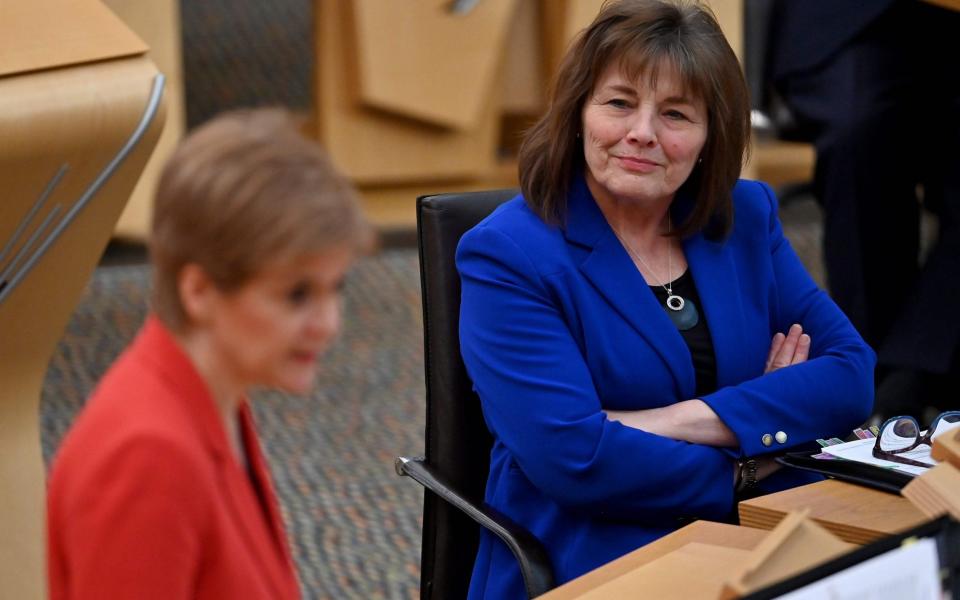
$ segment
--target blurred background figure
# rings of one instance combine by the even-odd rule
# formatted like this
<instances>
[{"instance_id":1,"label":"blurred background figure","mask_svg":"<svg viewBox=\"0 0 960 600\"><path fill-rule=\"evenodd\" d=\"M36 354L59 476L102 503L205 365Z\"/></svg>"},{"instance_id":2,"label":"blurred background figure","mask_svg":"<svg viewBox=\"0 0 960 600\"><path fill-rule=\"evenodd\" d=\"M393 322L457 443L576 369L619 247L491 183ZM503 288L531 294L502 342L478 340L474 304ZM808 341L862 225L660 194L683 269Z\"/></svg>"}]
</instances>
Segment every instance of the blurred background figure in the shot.
<instances>
[{"instance_id":1,"label":"blurred background figure","mask_svg":"<svg viewBox=\"0 0 960 600\"><path fill-rule=\"evenodd\" d=\"M302 137L287 114L276 109L228 113L201 127L185 139L163 170L155 200L149 253L154 267L152 312L137 337L107 372L59 449L50 474L48 509L48 573L52 599L299 598L300 592L272 482L259 445L246 395L254 385L302 394L311 390L320 356L340 330L340 291L347 270L371 237L349 182L336 172L318 145Z\"/></svg>"},{"instance_id":2,"label":"blurred background figure","mask_svg":"<svg viewBox=\"0 0 960 600\"><path fill-rule=\"evenodd\" d=\"M879 355L876 409L880 416L907 414L920 416L926 406L945 406L960 382L957 353L960 336L960 220L960 79L956 75L956 40L960 32L960 14L919 0L874 0L870 2L823 0L775 0L770 37L769 75L801 126L815 143L817 156L814 190L824 212L824 256L831 295ZM936 239L925 260L921 260L921 213L926 208L940 220Z\"/></svg>"}]
</instances>

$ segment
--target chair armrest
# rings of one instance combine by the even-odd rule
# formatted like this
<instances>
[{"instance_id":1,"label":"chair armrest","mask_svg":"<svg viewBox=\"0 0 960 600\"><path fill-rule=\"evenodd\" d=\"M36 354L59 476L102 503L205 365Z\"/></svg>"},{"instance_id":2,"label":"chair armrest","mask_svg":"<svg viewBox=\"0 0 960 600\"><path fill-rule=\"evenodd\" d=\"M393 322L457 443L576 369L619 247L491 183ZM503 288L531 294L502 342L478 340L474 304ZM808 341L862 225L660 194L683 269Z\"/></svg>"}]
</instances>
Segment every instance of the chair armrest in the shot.
<instances>
[{"instance_id":1,"label":"chair armrest","mask_svg":"<svg viewBox=\"0 0 960 600\"><path fill-rule=\"evenodd\" d=\"M544 594L555 586L552 567L547 552L539 540L524 528L486 504L473 502L453 488L427 464L422 457L413 458L399 457L395 461L395 469L398 475L410 477L496 535L507 545L518 561L528 597L532 598Z\"/></svg>"}]
</instances>

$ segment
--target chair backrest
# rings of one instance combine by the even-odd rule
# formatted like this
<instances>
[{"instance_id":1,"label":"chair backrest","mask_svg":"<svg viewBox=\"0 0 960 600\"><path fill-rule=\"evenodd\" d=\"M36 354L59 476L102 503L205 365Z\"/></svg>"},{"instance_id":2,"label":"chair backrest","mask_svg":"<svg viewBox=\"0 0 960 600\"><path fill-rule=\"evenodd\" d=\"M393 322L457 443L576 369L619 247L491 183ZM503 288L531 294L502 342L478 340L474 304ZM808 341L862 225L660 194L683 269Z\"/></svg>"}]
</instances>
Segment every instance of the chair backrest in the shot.
<instances>
[{"instance_id":1,"label":"chair backrest","mask_svg":"<svg viewBox=\"0 0 960 600\"><path fill-rule=\"evenodd\" d=\"M460 279L454 263L456 247L462 235L495 209L499 205L517 194L517 189L444 194L420 197L417 202L417 219L423 313L426 389L425 460L463 494L482 501L489 468L489 455L493 441L484 423L479 400L473 391L460 354L459 337ZM421 599L465 598L479 539L479 527L474 521L430 492L425 490L421 563Z\"/></svg>"}]
</instances>

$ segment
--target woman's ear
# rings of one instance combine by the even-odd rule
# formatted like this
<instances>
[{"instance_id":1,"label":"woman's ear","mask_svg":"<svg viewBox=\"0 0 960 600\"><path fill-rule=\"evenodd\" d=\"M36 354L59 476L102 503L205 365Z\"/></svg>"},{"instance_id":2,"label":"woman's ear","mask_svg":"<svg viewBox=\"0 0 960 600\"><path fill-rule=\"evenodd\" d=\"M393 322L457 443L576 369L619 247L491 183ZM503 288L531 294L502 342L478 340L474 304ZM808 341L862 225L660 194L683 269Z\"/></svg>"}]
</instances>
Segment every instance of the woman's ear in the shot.
<instances>
[{"instance_id":1,"label":"woman's ear","mask_svg":"<svg viewBox=\"0 0 960 600\"><path fill-rule=\"evenodd\" d=\"M179 272L177 283L181 304L189 322L195 324L202 324L208 322L216 308L215 306L219 291L202 267L194 263L186 263Z\"/></svg>"}]
</instances>

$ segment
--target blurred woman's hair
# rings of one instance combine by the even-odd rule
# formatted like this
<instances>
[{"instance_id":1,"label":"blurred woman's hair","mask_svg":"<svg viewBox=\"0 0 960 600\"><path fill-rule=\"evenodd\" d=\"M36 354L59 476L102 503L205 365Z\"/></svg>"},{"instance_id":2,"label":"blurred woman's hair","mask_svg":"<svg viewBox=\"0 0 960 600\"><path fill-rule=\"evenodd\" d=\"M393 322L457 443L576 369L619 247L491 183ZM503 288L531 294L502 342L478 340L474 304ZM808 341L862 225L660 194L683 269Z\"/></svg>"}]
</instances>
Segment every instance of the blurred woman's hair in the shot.
<instances>
[{"instance_id":1,"label":"blurred woman's hair","mask_svg":"<svg viewBox=\"0 0 960 600\"><path fill-rule=\"evenodd\" d=\"M266 266L308 254L347 249L358 253L367 250L373 241L373 231L362 215L355 190L346 178L338 173L321 147L301 134L294 119L282 109L258 109L227 112L194 130L181 142L161 173L154 201L150 253L153 266L153 311L172 330L182 330L189 325L178 291L178 277L185 264L198 264L221 292L235 291Z\"/></svg>"}]
</instances>

